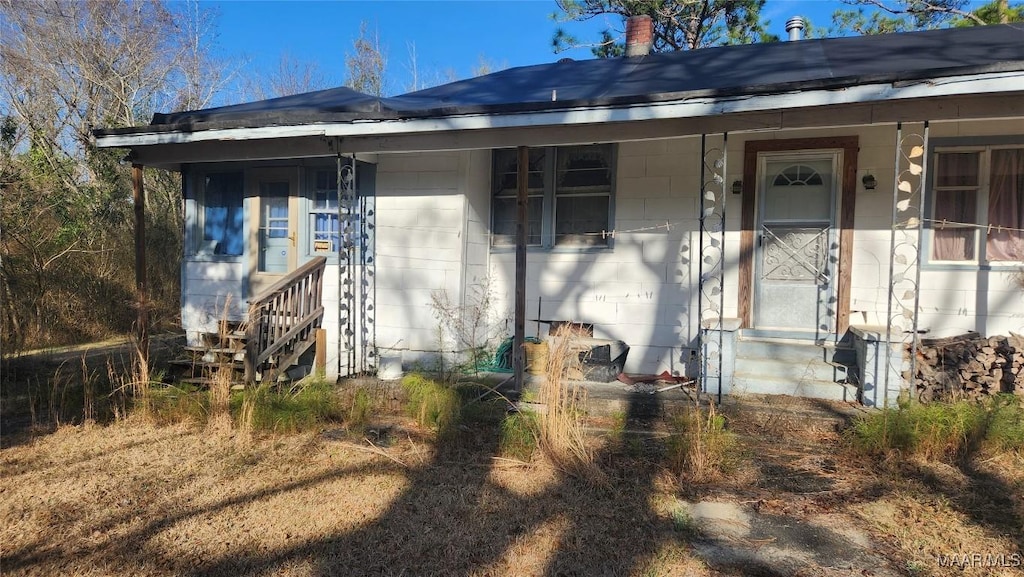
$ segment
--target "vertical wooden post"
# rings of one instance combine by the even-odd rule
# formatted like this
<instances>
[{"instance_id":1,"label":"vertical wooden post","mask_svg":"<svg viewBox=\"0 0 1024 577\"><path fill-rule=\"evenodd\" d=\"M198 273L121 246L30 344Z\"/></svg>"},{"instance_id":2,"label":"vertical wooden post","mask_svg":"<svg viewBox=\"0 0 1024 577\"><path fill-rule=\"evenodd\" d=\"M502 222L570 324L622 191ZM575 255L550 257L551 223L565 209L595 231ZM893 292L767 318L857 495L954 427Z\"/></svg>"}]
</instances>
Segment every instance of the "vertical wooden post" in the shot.
<instances>
[{"instance_id":1,"label":"vertical wooden post","mask_svg":"<svg viewBox=\"0 0 1024 577\"><path fill-rule=\"evenodd\" d=\"M320 328L315 330L315 342L314 365L316 375L323 377L326 373L326 354L327 350L326 329ZM311 306L317 306L316 302Z\"/></svg>"},{"instance_id":2,"label":"vertical wooden post","mask_svg":"<svg viewBox=\"0 0 1024 577\"><path fill-rule=\"evenodd\" d=\"M135 227L135 271L136 283L137 321L136 332L139 349L143 361L148 361L149 345L148 320L148 304L145 239L145 196L143 174L143 166L139 164L132 164L132 175Z\"/></svg>"},{"instance_id":3,"label":"vertical wooden post","mask_svg":"<svg viewBox=\"0 0 1024 577\"><path fill-rule=\"evenodd\" d=\"M516 232L515 287L514 318L513 364L516 393L523 391L525 362L525 328L527 235L529 148L521 145L518 149L517 176L517 209Z\"/></svg>"}]
</instances>

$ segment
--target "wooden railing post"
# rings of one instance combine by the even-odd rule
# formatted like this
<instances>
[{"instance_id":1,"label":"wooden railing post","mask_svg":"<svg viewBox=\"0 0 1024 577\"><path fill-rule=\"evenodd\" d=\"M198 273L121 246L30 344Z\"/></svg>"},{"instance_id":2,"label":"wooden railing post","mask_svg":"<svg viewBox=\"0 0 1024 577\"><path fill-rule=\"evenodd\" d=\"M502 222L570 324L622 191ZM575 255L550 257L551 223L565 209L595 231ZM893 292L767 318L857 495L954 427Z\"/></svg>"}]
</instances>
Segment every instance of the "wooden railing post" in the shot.
<instances>
[{"instance_id":1,"label":"wooden railing post","mask_svg":"<svg viewBox=\"0 0 1024 577\"><path fill-rule=\"evenodd\" d=\"M132 178L135 224L134 238L135 244L135 265L137 318L136 335L139 353L143 362L148 362L149 346L148 290L146 258L145 225L145 198L143 165L138 164L132 164Z\"/></svg>"},{"instance_id":2,"label":"wooden railing post","mask_svg":"<svg viewBox=\"0 0 1024 577\"><path fill-rule=\"evenodd\" d=\"M250 303L248 318L245 369L246 382L253 382L260 367L274 355L296 357L312 343L315 329L319 328L323 318L322 289L323 272L326 265L326 257L317 257L297 269L273 285ZM279 359L277 368L270 371L263 377L272 379L277 370L288 368Z\"/></svg>"}]
</instances>

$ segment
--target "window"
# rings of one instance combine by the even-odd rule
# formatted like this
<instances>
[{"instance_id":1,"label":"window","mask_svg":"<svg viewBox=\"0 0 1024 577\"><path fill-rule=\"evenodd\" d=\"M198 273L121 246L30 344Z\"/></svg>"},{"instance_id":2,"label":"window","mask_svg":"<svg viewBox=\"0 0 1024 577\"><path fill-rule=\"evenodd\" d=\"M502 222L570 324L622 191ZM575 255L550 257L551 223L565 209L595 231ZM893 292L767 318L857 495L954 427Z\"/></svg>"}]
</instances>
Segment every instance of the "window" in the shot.
<instances>
[{"instance_id":1,"label":"window","mask_svg":"<svg viewBox=\"0 0 1024 577\"><path fill-rule=\"evenodd\" d=\"M340 243L337 180L337 170L318 169L311 172L310 179L310 194L309 226L310 250L311 254L324 253L337 253Z\"/></svg>"},{"instance_id":2,"label":"window","mask_svg":"<svg viewBox=\"0 0 1024 577\"><path fill-rule=\"evenodd\" d=\"M337 167L312 168L307 174L306 194L309 200L308 221L308 250L310 255L320 255L335 256L342 247L342 232L339 217ZM357 260L362 261L364 255L373 253L373 232L372 219L363 216L372 217L374 207L375 167L370 164L359 163L357 167L356 184L358 191L359 210L355 210L351 223L351 234L349 238L358 254ZM346 165L345 172L350 169Z\"/></svg>"},{"instance_id":3,"label":"window","mask_svg":"<svg viewBox=\"0 0 1024 577\"><path fill-rule=\"evenodd\" d=\"M196 251L198 255L206 256L213 255L238 256L243 254L244 247L243 226L244 221L243 200L243 174L239 172L207 173L202 179L202 238Z\"/></svg>"},{"instance_id":4,"label":"window","mask_svg":"<svg viewBox=\"0 0 1024 577\"><path fill-rule=\"evenodd\" d=\"M493 245L498 246L511 246L515 244L518 157L516 149L495 150L494 157L495 174L494 179L493 222ZM541 246L543 233L542 226L544 198L547 187L545 181L546 149L530 149L528 173L527 244L531 246Z\"/></svg>"},{"instance_id":5,"label":"window","mask_svg":"<svg viewBox=\"0 0 1024 577\"><path fill-rule=\"evenodd\" d=\"M932 193L931 214L932 244L930 254L932 261L994 263L1024 261L1024 191L1024 147L976 147L944 150L937 151Z\"/></svg>"},{"instance_id":6,"label":"window","mask_svg":"<svg viewBox=\"0 0 1024 577\"><path fill-rule=\"evenodd\" d=\"M812 167L800 164L796 164L789 167L778 174L773 182L774 186L800 185L815 186L823 185L823 180L819 173Z\"/></svg>"},{"instance_id":7,"label":"window","mask_svg":"<svg viewBox=\"0 0 1024 577\"><path fill-rule=\"evenodd\" d=\"M609 238L601 233L612 230L611 219L613 169L613 149L611 144L530 149L528 173L527 245L537 247L593 247L608 246ZM494 163L492 217L492 245L498 247L515 245L518 154L516 149L494 150Z\"/></svg>"}]
</instances>

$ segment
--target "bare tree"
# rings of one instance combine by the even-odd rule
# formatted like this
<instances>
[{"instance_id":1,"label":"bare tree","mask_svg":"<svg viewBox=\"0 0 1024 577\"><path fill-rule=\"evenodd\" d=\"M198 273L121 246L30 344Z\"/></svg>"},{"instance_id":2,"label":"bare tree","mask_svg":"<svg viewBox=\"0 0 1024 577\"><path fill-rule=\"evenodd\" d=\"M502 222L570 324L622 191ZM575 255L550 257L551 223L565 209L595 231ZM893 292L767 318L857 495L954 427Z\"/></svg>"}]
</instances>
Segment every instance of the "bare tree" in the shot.
<instances>
[{"instance_id":1,"label":"bare tree","mask_svg":"<svg viewBox=\"0 0 1024 577\"><path fill-rule=\"evenodd\" d=\"M183 0L178 11L179 17L177 21L180 28L180 45L177 51L177 77L170 82L168 88L172 94L176 94L176 102L170 109L177 110L194 110L211 106L230 81L237 76L240 66L235 62L214 57L211 50L216 34L217 12L213 9L200 7L198 0Z\"/></svg>"},{"instance_id":2,"label":"bare tree","mask_svg":"<svg viewBox=\"0 0 1024 577\"><path fill-rule=\"evenodd\" d=\"M408 63L406 67L410 75L410 80L405 88L406 92L412 92L427 88L422 82L420 74L417 48L415 42L407 42L406 46L408 54Z\"/></svg>"},{"instance_id":3,"label":"bare tree","mask_svg":"<svg viewBox=\"0 0 1024 577\"><path fill-rule=\"evenodd\" d=\"M0 213L0 261L2 265L5 318L23 331L19 336L2 330L5 344L26 338L40 342L86 338L125 329L133 315L126 305L133 285L130 178L119 151L100 151L92 145L91 128L135 125L147 122L153 111L206 106L224 83L221 68L208 55L208 37L213 31L210 16L193 1L169 5L157 0L0 0L0 112L7 127L3 169L3 201ZM167 312L176 310L182 216L179 180L175 176L147 174L147 207L151 220L151 249L160 251L150 262L161 268L152 285L168 289Z\"/></svg>"},{"instance_id":4,"label":"bare tree","mask_svg":"<svg viewBox=\"0 0 1024 577\"><path fill-rule=\"evenodd\" d=\"M353 42L353 52L347 54L345 59L347 72L346 86L360 92L380 97L385 95L385 75L387 63L386 53L380 44L379 35L375 28L371 34L367 22L362 22L360 26L360 34Z\"/></svg>"},{"instance_id":5,"label":"bare tree","mask_svg":"<svg viewBox=\"0 0 1024 577\"><path fill-rule=\"evenodd\" d=\"M252 76L245 82L244 93L248 100L260 100L285 96L325 89L331 85L322 71L318 62L301 60L284 51L280 56L277 68L269 74L256 74Z\"/></svg>"},{"instance_id":6,"label":"bare tree","mask_svg":"<svg viewBox=\"0 0 1024 577\"><path fill-rule=\"evenodd\" d=\"M507 61L496 62L488 58L482 53L478 55L477 64L471 68L471 75L474 77L483 76L491 73L500 71L508 68L508 64Z\"/></svg>"}]
</instances>

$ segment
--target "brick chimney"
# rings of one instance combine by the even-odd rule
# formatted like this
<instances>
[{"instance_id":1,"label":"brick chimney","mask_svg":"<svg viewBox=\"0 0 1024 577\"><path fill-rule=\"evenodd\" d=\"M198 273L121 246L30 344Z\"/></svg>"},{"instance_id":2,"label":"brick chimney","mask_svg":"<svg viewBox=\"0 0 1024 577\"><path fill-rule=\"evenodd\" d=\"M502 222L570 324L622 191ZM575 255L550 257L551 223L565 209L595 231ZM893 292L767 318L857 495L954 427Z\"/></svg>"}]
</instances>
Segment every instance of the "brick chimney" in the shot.
<instances>
[{"instance_id":1,"label":"brick chimney","mask_svg":"<svg viewBox=\"0 0 1024 577\"><path fill-rule=\"evenodd\" d=\"M653 44L653 20L649 15L630 16L626 22L626 57L632 57L643 56L648 55Z\"/></svg>"}]
</instances>

